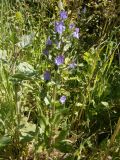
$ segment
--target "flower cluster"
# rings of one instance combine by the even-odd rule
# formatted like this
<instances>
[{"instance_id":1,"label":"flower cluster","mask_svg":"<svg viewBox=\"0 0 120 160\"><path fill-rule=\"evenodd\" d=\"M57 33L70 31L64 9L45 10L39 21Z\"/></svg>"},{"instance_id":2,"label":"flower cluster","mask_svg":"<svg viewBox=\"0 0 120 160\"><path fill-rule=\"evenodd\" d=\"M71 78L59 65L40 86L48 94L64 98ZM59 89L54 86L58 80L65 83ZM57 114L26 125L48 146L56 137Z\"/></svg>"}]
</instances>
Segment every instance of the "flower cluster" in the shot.
<instances>
[{"instance_id":1,"label":"flower cluster","mask_svg":"<svg viewBox=\"0 0 120 160\"><path fill-rule=\"evenodd\" d=\"M64 46L66 42L65 43L64 38L66 38L66 34L67 33L66 31L68 28L70 35L68 36L67 37L69 37L69 39L73 38L74 40L74 38L79 39L79 28L76 28L74 23L70 23L69 26L65 26L67 25L66 22L67 22L66 20L68 17L68 15L66 11L65 10L61 10L59 14L60 18L60 20L55 22L54 29L55 32L54 33L55 35L53 36L57 38L55 39L54 37L53 42L50 37L50 35L48 38L46 42L46 47L43 51L43 54L49 58L49 50L51 49L51 46L56 46L56 49L61 50L59 49L63 50ZM51 55L50 56L51 57L53 57L49 59L52 60L53 63L53 59L54 57L54 64L59 67L60 66L64 64L65 63L66 65L65 60L65 53L63 52L61 53L57 53L57 55L55 57ZM51 75L50 71L47 70L45 71L43 76L45 81L50 81L51 79ZM68 69L74 69L77 65L73 60L72 62L68 64ZM61 104L64 104L66 100L66 96L64 95L62 96L61 96L59 100ZM52 54L55 55L55 54L56 53ZM52 51L51 54L53 51L52 49ZM63 45L63 48L62 47Z\"/></svg>"}]
</instances>

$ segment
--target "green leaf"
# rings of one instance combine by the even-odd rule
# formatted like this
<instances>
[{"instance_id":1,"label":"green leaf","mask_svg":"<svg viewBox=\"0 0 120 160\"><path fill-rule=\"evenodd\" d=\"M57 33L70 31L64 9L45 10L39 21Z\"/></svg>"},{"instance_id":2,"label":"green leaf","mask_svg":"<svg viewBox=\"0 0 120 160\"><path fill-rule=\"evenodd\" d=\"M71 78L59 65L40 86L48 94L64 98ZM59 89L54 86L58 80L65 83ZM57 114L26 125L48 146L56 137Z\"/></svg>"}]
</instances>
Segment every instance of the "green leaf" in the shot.
<instances>
[{"instance_id":1,"label":"green leaf","mask_svg":"<svg viewBox=\"0 0 120 160\"><path fill-rule=\"evenodd\" d=\"M71 47L71 43L70 42L66 42L68 43L64 46L63 51L65 52Z\"/></svg>"},{"instance_id":2,"label":"green leaf","mask_svg":"<svg viewBox=\"0 0 120 160\"><path fill-rule=\"evenodd\" d=\"M20 138L21 142L28 142L32 140L34 138L36 129L36 125L29 122L28 124L27 119L28 118L23 118L21 122L20 128L21 134Z\"/></svg>"},{"instance_id":3,"label":"green leaf","mask_svg":"<svg viewBox=\"0 0 120 160\"><path fill-rule=\"evenodd\" d=\"M17 46L21 48L23 48L31 44L33 40L35 34L33 33L32 33L28 35L24 35L20 38L20 42L17 43Z\"/></svg>"},{"instance_id":4,"label":"green leaf","mask_svg":"<svg viewBox=\"0 0 120 160\"><path fill-rule=\"evenodd\" d=\"M66 139L67 140L63 140L55 145L55 148L64 153L72 153L74 151L73 144L71 141Z\"/></svg>"},{"instance_id":5,"label":"green leaf","mask_svg":"<svg viewBox=\"0 0 120 160\"><path fill-rule=\"evenodd\" d=\"M64 10L62 1L60 0L58 2L58 6L60 10Z\"/></svg>"},{"instance_id":6,"label":"green leaf","mask_svg":"<svg viewBox=\"0 0 120 160\"><path fill-rule=\"evenodd\" d=\"M0 137L0 148L1 148L7 145L11 142L11 138L8 136L4 136Z\"/></svg>"},{"instance_id":7,"label":"green leaf","mask_svg":"<svg viewBox=\"0 0 120 160\"><path fill-rule=\"evenodd\" d=\"M47 105L51 104L50 103L47 97L45 97L44 100L45 104Z\"/></svg>"},{"instance_id":8,"label":"green leaf","mask_svg":"<svg viewBox=\"0 0 120 160\"><path fill-rule=\"evenodd\" d=\"M101 104L105 106L107 109L109 106L108 102L101 102Z\"/></svg>"},{"instance_id":9,"label":"green leaf","mask_svg":"<svg viewBox=\"0 0 120 160\"><path fill-rule=\"evenodd\" d=\"M67 137L68 131L69 130L62 130L59 134L58 136L55 140L56 143L58 143L65 139L66 135Z\"/></svg>"},{"instance_id":10,"label":"green leaf","mask_svg":"<svg viewBox=\"0 0 120 160\"><path fill-rule=\"evenodd\" d=\"M18 72L23 74L26 75L30 75L34 73L35 71L32 65L31 65L26 62L21 62L23 63L20 63L17 67Z\"/></svg>"},{"instance_id":11,"label":"green leaf","mask_svg":"<svg viewBox=\"0 0 120 160\"><path fill-rule=\"evenodd\" d=\"M25 135L25 133L20 136L20 140L22 143L26 143L32 141L35 135L35 132L30 132L26 133Z\"/></svg>"},{"instance_id":12,"label":"green leaf","mask_svg":"<svg viewBox=\"0 0 120 160\"><path fill-rule=\"evenodd\" d=\"M68 115L69 111L68 113L69 109L65 108L66 109L58 109L58 113L57 111L54 117L51 122L52 123L53 123L57 128L63 118L67 115Z\"/></svg>"}]
</instances>

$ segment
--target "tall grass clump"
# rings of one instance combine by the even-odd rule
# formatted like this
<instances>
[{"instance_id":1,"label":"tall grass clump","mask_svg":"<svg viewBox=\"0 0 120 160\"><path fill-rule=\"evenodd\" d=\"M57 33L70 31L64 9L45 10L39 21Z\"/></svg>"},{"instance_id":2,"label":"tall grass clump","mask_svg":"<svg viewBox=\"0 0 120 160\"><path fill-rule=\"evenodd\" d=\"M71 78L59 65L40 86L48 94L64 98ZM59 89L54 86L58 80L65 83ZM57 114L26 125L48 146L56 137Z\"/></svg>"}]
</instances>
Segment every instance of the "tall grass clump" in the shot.
<instances>
[{"instance_id":1,"label":"tall grass clump","mask_svg":"<svg viewBox=\"0 0 120 160\"><path fill-rule=\"evenodd\" d=\"M119 13L117 2L112 1L108 2L103 0L99 2L69 1L65 0L57 2L56 0L48 1L10 1L6 0L0 2L0 8L1 12L0 21L1 25L0 32L0 160L8 159L13 160L47 160L52 159L57 160L61 159L76 160L92 160L99 159L103 160L112 159L119 159L120 155L120 149L119 145L120 139L120 91L119 46L119 35L120 27L118 23L117 17Z\"/></svg>"}]
</instances>

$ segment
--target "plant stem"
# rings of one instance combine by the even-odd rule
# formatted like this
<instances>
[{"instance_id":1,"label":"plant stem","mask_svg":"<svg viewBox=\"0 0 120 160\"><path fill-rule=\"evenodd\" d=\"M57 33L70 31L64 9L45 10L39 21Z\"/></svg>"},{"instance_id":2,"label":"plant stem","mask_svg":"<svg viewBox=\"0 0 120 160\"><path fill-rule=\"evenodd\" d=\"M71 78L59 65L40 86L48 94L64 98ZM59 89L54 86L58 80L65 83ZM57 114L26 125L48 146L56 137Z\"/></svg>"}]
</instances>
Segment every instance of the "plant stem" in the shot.
<instances>
[{"instance_id":1,"label":"plant stem","mask_svg":"<svg viewBox=\"0 0 120 160\"><path fill-rule=\"evenodd\" d=\"M15 122L16 126L15 130L14 143L16 144L14 144L17 150L20 151L19 150L20 142L20 133L19 129L20 123L20 105L18 99L18 86L19 88L18 84L14 84L15 86L14 85L15 89L15 105L16 109L15 113L16 111L17 122ZM17 159L18 160L20 159L19 154L19 152L18 153L17 157L16 155Z\"/></svg>"}]
</instances>

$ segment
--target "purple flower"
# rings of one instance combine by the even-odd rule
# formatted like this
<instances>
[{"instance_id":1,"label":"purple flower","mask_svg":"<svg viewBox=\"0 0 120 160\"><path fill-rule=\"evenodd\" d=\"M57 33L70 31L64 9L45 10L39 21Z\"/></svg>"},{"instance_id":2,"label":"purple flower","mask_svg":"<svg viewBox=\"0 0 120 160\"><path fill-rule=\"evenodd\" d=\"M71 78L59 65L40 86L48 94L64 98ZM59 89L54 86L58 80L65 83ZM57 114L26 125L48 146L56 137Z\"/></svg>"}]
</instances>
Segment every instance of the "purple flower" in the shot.
<instances>
[{"instance_id":1,"label":"purple flower","mask_svg":"<svg viewBox=\"0 0 120 160\"><path fill-rule=\"evenodd\" d=\"M44 74L44 80L46 80L46 81L51 79L51 76L49 71L45 71Z\"/></svg>"},{"instance_id":2,"label":"purple flower","mask_svg":"<svg viewBox=\"0 0 120 160\"><path fill-rule=\"evenodd\" d=\"M75 27L74 23L73 23L69 25L69 28L72 29Z\"/></svg>"},{"instance_id":3,"label":"purple flower","mask_svg":"<svg viewBox=\"0 0 120 160\"><path fill-rule=\"evenodd\" d=\"M50 40L50 36L49 36L46 42L47 47L48 46L51 46L52 45L52 41Z\"/></svg>"},{"instance_id":4,"label":"purple flower","mask_svg":"<svg viewBox=\"0 0 120 160\"><path fill-rule=\"evenodd\" d=\"M63 19L67 19L68 15L67 17L67 12L65 12L64 10L60 12L60 18Z\"/></svg>"},{"instance_id":5,"label":"purple flower","mask_svg":"<svg viewBox=\"0 0 120 160\"><path fill-rule=\"evenodd\" d=\"M78 65L74 62L70 64L69 63L69 68L73 69Z\"/></svg>"},{"instance_id":6,"label":"purple flower","mask_svg":"<svg viewBox=\"0 0 120 160\"><path fill-rule=\"evenodd\" d=\"M73 37L75 37L75 38L79 39L79 28L75 28L75 31L73 33Z\"/></svg>"},{"instance_id":7,"label":"purple flower","mask_svg":"<svg viewBox=\"0 0 120 160\"><path fill-rule=\"evenodd\" d=\"M61 96L60 101L63 105L64 104L66 100L66 96Z\"/></svg>"},{"instance_id":8,"label":"purple flower","mask_svg":"<svg viewBox=\"0 0 120 160\"><path fill-rule=\"evenodd\" d=\"M48 55L49 54L49 50L45 49L43 50L43 54Z\"/></svg>"},{"instance_id":9,"label":"purple flower","mask_svg":"<svg viewBox=\"0 0 120 160\"><path fill-rule=\"evenodd\" d=\"M55 25L55 31L60 34L62 34L63 31L65 31L65 27L63 22L61 20L60 22L56 22Z\"/></svg>"},{"instance_id":10,"label":"purple flower","mask_svg":"<svg viewBox=\"0 0 120 160\"><path fill-rule=\"evenodd\" d=\"M64 63L64 56L62 55L60 55L56 57L55 60L55 64L58 66Z\"/></svg>"}]
</instances>

